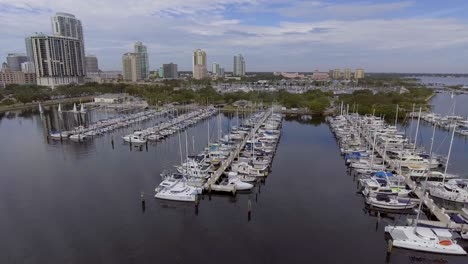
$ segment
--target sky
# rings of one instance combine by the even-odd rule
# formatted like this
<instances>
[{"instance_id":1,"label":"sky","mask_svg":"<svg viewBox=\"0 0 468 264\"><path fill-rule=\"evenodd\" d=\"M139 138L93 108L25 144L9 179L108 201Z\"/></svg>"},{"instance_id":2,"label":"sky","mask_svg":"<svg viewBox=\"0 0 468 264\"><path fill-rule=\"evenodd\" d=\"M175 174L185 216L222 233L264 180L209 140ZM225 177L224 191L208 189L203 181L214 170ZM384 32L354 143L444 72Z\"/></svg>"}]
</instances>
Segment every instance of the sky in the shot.
<instances>
[{"instance_id":1,"label":"sky","mask_svg":"<svg viewBox=\"0 0 468 264\"><path fill-rule=\"evenodd\" d=\"M97 55L101 70L122 70L121 55L132 51L134 42L141 41L148 46L150 69L155 71L162 63L177 62L179 70L191 70L192 51L200 47L207 52L208 70L212 62L217 62L228 71L232 71L233 55L240 53L245 57L247 71L312 71L317 69L324 71L335 68L363 68L368 72L468 73L468 1L462 0L441 1L437 0L355 1L256 0L82 0L0 0L0 61L9 53L25 53L24 38L39 32L51 34L50 17L56 12L73 13L83 24L86 54Z\"/></svg>"}]
</instances>

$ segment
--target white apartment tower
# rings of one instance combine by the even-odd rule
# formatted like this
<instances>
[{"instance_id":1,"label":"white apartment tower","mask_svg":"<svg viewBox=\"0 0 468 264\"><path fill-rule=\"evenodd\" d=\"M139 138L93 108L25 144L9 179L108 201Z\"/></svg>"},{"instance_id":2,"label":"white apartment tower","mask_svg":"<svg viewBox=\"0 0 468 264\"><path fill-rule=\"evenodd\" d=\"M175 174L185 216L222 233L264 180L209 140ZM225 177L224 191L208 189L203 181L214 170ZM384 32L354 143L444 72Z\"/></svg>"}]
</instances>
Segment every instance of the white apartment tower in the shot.
<instances>
[{"instance_id":1,"label":"white apartment tower","mask_svg":"<svg viewBox=\"0 0 468 264\"><path fill-rule=\"evenodd\" d=\"M57 85L64 85L72 83L82 83L86 74L84 43L81 21L71 14L58 12L51 18L52 26L53 36L49 36L42 34L26 38L26 46L28 54L34 64L37 77L37 84L42 85L49 86L53 88Z\"/></svg>"},{"instance_id":2,"label":"white apartment tower","mask_svg":"<svg viewBox=\"0 0 468 264\"><path fill-rule=\"evenodd\" d=\"M233 75L236 76L244 76L245 74L245 62L244 57L240 54L234 56L233 67Z\"/></svg>"},{"instance_id":3,"label":"white apartment tower","mask_svg":"<svg viewBox=\"0 0 468 264\"><path fill-rule=\"evenodd\" d=\"M198 49L193 52L193 78L196 79L202 79L207 77L206 58L206 53L204 50Z\"/></svg>"}]
</instances>

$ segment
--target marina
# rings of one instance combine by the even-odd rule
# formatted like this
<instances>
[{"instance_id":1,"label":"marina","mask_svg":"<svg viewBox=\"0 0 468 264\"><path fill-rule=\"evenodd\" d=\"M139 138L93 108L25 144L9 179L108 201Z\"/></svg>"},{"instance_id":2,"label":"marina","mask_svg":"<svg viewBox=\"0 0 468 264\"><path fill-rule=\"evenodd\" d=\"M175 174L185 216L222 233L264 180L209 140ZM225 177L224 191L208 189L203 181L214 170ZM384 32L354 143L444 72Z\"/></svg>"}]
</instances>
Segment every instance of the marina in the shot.
<instances>
[{"instance_id":1,"label":"marina","mask_svg":"<svg viewBox=\"0 0 468 264\"><path fill-rule=\"evenodd\" d=\"M268 176L255 177L250 190L236 189L236 193L206 189L203 183L195 202L181 202L155 198L155 189L163 181L160 174L166 170L172 170L171 174L190 172L192 158L203 154L212 147L234 141L242 142L238 132L255 116L266 122L256 122L254 128L259 125L254 141L275 142L264 135L265 123L271 118L259 115L271 111L266 109L240 117L233 112L212 115L158 142L158 147L145 150L137 147L130 148L122 139L111 146L111 138L121 138L137 129L154 126L150 121L132 125L78 144L69 140L47 142L44 124L38 112L10 112L0 116L0 133L9 135L10 142L0 142L1 164L7 173L0 177L0 209L9 211L8 218L0 218L0 231L6 239L0 241L2 262L66 262L70 257L80 262L148 262L156 260L167 263L181 263L206 260L207 252L212 259L224 258L226 263L252 262L269 263L300 262L309 258L326 263L412 263L419 258L428 262L465 263L466 257L442 255L402 249L394 245L391 254L387 256L387 242L384 236L386 226L401 225L413 226L421 199L417 196L401 194L396 200L418 205L404 212L370 209L365 196L357 192L358 178L350 175L329 125L322 118L287 115L283 116L280 127L281 138L270 148L258 144L252 150L251 129L247 130L245 145L213 185L236 184L232 176L242 176L243 166L238 165L253 158L248 155L254 149L255 156L274 157L269 163ZM448 172L464 178L466 148L463 137L454 137ZM463 214L460 208L443 203L438 199L428 196L421 212L429 212L431 198L436 206L451 218ZM441 130L436 130L434 149L442 158L447 155L451 133ZM420 121L417 149L423 145L429 151L433 128L431 124ZM407 185L409 181L397 177L400 168L388 158L385 166L393 166L394 181L395 186ZM446 226L446 222L422 213L418 223ZM211 251L211 243L198 243L201 241L223 241L216 252ZM45 110L43 118L49 116L54 127L55 112ZM374 155L375 165L382 165L384 157ZM399 125L399 131L410 131L409 124ZM371 132L368 138L361 138L367 144L375 138ZM253 253L248 255L235 253L232 248ZM376 152L382 152L382 142L375 145ZM213 165L221 166L213 155L211 160ZM89 112L98 120L104 116ZM191 247L179 247L182 241ZM413 140L417 123L413 123ZM398 190L414 190L409 186ZM457 243L467 249L462 240ZM255 159L262 165L261 158Z\"/></svg>"}]
</instances>

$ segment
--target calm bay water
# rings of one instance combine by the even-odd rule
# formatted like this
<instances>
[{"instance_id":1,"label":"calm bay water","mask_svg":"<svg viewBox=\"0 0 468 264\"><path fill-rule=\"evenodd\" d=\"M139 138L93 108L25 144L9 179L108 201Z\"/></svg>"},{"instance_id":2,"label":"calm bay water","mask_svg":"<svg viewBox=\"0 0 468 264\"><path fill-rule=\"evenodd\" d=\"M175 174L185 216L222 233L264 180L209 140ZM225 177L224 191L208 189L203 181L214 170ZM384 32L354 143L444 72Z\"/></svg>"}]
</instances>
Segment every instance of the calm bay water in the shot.
<instances>
[{"instance_id":1,"label":"calm bay water","mask_svg":"<svg viewBox=\"0 0 468 264\"><path fill-rule=\"evenodd\" d=\"M44 123L38 114L23 112L2 115L0 121L0 213L0 263L268 263L397 263L466 263L467 257L449 257L395 249L387 260L383 228L386 224L403 220L398 216L383 217L380 221L366 212L362 196L356 193L356 184L348 174L335 140L326 123L315 117L308 121L290 116L284 120L281 139L273 164L272 173L249 194L203 196L197 212L193 204L165 202L152 198L155 188L160 181L159 173L180 162L179 143L177 135L159 143L131 149L119 139L131 129L114 132L115 148L110 145L111 134L81 144L70 142L47 142L44 136ZM468 141L457 136L454 146L453 171L467 172ZM196 153L207 143L207 120L188 129L189 143L194 136ZM430 127L422 125L420 138L425 145L430 141ZM223 116L223 128L236 123L235 119ZM146 210L142 210L140 196L142 190L146 195ZM252 219L247 218L248 200L252 201ZM213 139L216 134L215 118L211 118L211 128ZM438 142L442 142L448 132L438 131ZM444 154L448 140L438 150Z\"/></svg>"}]
</instances>

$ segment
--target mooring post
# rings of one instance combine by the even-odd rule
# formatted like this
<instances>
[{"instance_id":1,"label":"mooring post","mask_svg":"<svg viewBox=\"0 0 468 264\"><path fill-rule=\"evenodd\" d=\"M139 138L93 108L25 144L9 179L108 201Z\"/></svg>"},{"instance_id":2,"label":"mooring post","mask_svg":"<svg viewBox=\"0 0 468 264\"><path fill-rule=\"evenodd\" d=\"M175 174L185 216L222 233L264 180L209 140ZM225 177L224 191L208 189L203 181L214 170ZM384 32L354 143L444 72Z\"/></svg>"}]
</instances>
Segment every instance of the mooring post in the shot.
<instances>
[{"instance_id":1,"label":"mooring post","mask_svg":"<svg viewBox=\"0 0 468 264\"><path fill-rule=\"evenodd\" d=\"M146 208L145 203L144 193L142 190L140 197L141 199L142 211L145 212L145 206Z\"/></svg>"},{"instance_id":2,"label":"mooring post","mask_svg":"<svg viewBox=\"0 0 468 264\"><path fill-rule=\"evenodd\" d=\"M111 141L112 149L114 149L114 137L112 134Z\"/></svg>"},{"instance_id":3,"label":"mooring post","mask_svg":"<svg viewBox=\"0 0 468 264\"><path fill-rule=\"evenodd\" d=\"M251 214L252 206L250 198L248 201L248 205L247 203L248 207L248 221L252 220L251 219Z\"/></svg>"}]
</instances>

